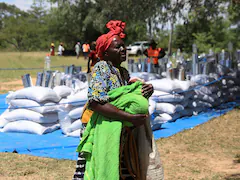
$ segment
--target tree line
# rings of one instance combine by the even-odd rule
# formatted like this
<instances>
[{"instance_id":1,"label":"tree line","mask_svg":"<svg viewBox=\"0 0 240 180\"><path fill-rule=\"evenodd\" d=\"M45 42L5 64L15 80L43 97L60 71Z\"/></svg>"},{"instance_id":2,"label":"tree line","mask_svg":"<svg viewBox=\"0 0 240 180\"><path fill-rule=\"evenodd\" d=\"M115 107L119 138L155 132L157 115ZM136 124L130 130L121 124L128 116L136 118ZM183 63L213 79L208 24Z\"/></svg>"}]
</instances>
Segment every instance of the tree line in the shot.
<instances>
[{"instance_id":1,"label":"tree line","mask_svg":"<svg viewBox=\"0 0 240 180\"><path fill-rule=\"evenodd\" d=\"M47 50L51 42L58 43L63 42L66 49L73 49L76 42L93 41L101 34L107 32L105 25L110 19L118 19L126 22L126 44L142 40L149 40L153 38L158 42L158 46L165 48L170 55L174 50L179 48L189 54L192 50L192 44L195 43L198 47L200 52L207 52L210 48L217 52L227 48L227 43L232 42L235 48L240 48L240 0L200 0L198 1L192 0L123 0L119 1L111 0L35 0L28 11L23 11L15 6L4 3L0 3L0 49L9 49L21 51L36 51ZM46 9L46 2L57 5Z\"/></svg>"}]
</instances>

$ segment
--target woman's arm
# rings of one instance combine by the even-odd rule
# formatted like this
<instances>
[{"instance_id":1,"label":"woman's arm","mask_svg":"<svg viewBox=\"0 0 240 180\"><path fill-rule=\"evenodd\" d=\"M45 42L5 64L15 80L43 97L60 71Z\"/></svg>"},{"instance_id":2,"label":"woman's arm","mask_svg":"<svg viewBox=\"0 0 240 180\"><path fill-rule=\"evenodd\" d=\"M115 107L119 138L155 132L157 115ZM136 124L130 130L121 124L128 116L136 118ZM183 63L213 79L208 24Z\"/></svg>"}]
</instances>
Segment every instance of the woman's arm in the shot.
<instances>
[{"instance_id":1,"label":"woman's arm","mask_svg":"<svg viewBox=\"0 0 240 180\"><path fill-rule=\"evenodd\" d=\"M148 117L148 115L142 114L131 114L121 110L117 108L109 103L101 104L100 103L96 101L93 101L89 103L89 108L96 112L105 116L109 118L112 118L117 119L122 122L123 121L127 121L131 123L135 126L139 126L145 123Z\"/></svg>"},{"instance_id":2,"label":"woman's arm","mask_svg":"<svg viewBox=\"0 0 240 180\"><path fill-rule=\"evenodd\" d=\"M88 63L87 67L88 67L87 73L91 72L90 71L90 65L91 57L88 58Z\"/></svg>"},{"instance_id":3,"label":"woman's arm","mask_svg":"<svg viewBox=\"0 0 240 180\"><path fill-rule=\"evenodd\" d=\"M144 82L145 81L137 77L133 77L132 79L131 77L128 83L129 84L131 84L137 81L141 81L143 83L142 88L142 94L145 98L149 98L153 93L154 92L154 88L153 88L152 84L147 84Z\"/></svg>"},{"instance_id":4,"label":"woman's arm","mask_svg":"<svg viewBox=\"0 0 240 180\"><path fill-rule=\"evenodd\" d=\"M130 78L130 76L128 72L125 68L122 67L119 69L121 74L123 78L124 79L129 83L127 84L131 84L137 81L139 81L143 82L142 89L142 95L147 98L148 98L152 95L154 90L152 84L145 84L144 80L140 80L142 79L136 77Z\"/></svg>"}]
</instances>

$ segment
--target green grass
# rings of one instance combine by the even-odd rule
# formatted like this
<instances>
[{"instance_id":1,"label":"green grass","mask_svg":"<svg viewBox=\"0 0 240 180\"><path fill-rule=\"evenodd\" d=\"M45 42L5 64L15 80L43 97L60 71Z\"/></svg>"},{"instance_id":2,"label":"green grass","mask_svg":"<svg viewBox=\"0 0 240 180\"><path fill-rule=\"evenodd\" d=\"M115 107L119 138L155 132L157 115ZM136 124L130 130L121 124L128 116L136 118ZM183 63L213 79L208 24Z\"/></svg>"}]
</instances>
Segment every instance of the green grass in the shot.
<instances>
[{"instance_id":1,"label":"green grass","mask_svg":"<svg viewBox=\"0 0 240 180\"><path fill-rule=\"evenodd\" d=\"M44 68L45 57L47 53L48 52L0 52L0 64L1 64L0 68ZM84 60L81 56L78 60L77 58L73 56L62 57L56 56L51 56L51 66L68 66L73 64L77 66L82 66L82 70L86 70L87 64L87 60ZM28 73L32 76L30 77L36 77L37 72L41 72L43 70L0 70L0 82L6 82L12 80L16 80L21 79L21 76ZM52 70L57 70L64 71L64 69L62 68L55 69Z\"/></svg>"}]
</instances>

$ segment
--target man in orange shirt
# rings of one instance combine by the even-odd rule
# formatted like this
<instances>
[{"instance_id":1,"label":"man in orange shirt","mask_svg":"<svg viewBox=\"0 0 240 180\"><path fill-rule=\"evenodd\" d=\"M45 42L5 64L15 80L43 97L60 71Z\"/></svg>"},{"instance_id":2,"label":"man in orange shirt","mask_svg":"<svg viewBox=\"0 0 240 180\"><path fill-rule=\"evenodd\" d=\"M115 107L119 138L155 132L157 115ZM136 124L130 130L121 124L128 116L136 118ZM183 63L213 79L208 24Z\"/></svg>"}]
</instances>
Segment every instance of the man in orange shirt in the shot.
<instances>
[{"instance_id":1,"label":"man in orange shirt","mask_svg":"<svg viewBox=\"0 0 240 180\"><path fill-rule=\"evenodd\" d=\"M89 46L88 42L86 42L82 45L83 55L85 60L87 60L89 52L90 52L90 44Z\"/></svg>"},{"instance_id":2,"label":"man in orange shirt","mask_svg":"<svg viewBox=\"0 0 240 180\"><path fill-rule=\"evenodd\" d=\"M153 64L154 70L155 68L155 73L158 73L159 65L158 61L159 59L164 57L165 56L165 52L164 49L160 48L156 48L157 44L154 40L151 40L150 43L150 47L143 52L148 58L148 63L149 63Z\"/></svg>"}]
</instances>

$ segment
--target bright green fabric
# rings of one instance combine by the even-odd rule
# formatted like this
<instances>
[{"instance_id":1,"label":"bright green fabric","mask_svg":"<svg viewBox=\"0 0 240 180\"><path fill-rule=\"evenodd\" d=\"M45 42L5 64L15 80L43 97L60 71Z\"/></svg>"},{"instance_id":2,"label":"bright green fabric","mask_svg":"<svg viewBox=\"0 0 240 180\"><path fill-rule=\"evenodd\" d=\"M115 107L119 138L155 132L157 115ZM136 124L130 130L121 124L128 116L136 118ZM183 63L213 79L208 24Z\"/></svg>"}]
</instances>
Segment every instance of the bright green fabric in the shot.
<instances>
[{"instance_id":1,"label":"bright green fabric","mask_svg":"<svg viewBox=\"0 0 240 180\"><path fill-rule=\"evenodd\" d=\"M84 180L119 180L119 161L120 139L122 126L122 122L107 118L95 112L94 112L85 130L81 141L77 149L78 152L85 152L86 156L86 168L84 176ZM133 114L148 114L148 100L141 95L142 82L136 82L130 85L121 87L113 90L108 93L110 101L110 103L120 109Z\"/></svg>"}]
</instances>

